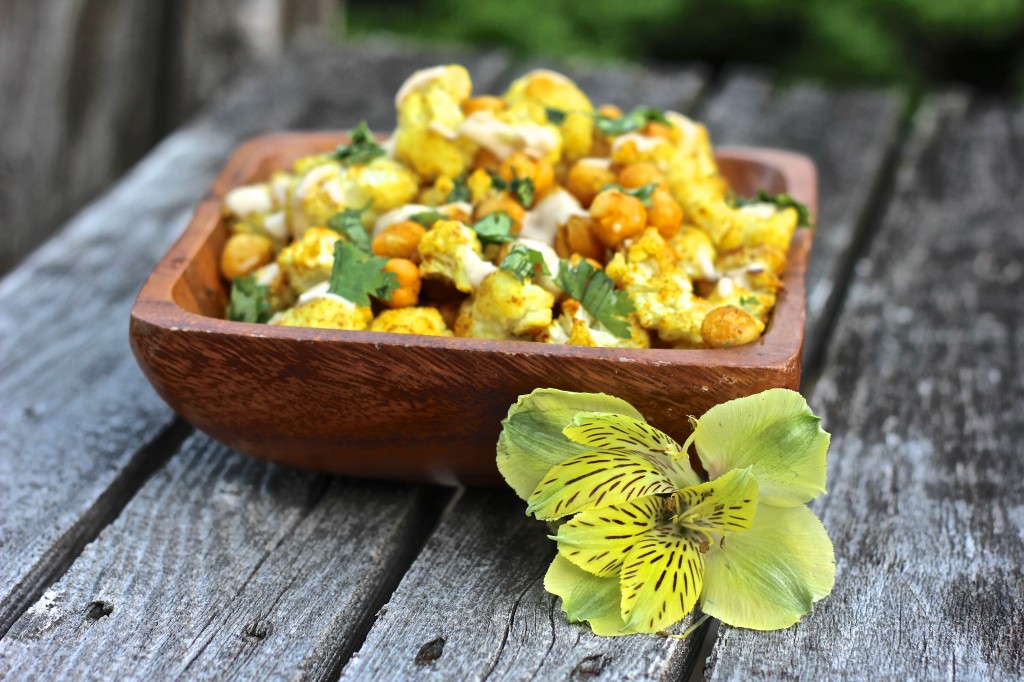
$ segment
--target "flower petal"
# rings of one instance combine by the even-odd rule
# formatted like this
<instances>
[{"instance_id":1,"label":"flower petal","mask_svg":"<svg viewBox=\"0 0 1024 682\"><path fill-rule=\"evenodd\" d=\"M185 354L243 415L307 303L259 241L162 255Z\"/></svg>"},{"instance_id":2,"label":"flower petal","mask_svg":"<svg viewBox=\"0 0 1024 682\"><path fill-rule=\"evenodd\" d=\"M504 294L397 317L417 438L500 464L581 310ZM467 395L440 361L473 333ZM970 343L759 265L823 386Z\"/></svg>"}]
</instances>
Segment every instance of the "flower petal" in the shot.
<instances>
[{"instance_id":1,"label":"flower petal","mask_svg":"<svg viewBox=\"0 0 1024 682\"><path fill-rule=\"evenodd\" d=\"M587 621L595 635L610 636L629 634L621 617L620 608L621 597L618 577L597 577L577 567L561 555L557 554L545 576L544 586L547 591L561 597L563 610L570 622Z\"/></svg>"},{"instance_id":2,"label":"flower petal","mask_svg":"<svg viewBox=\"0 0 1024 682\"><path fill-rule=\"evenodd\" d=\"M701 531L715 531L723 534L746 530L751 527L758 504L758 482L749 469L733 470L712 481L684 489L675 494L679 510L677 522L689 528Z\"/></svg>"},{"instance_id":3,"label":"flower petal","mask_svg":"<svg viewBox=\"0 0 1024 682\"><path fill-rule=\"evenodd\" d=\"M688 456L684 454L682 447L671 437L643 421L621 414L579 413L574 418L572 423L563 430L564 435L572 441L599 451L640 455L656 466L660 467L677 488L700 484L700 479L690 466Z\"/></svg>"},{"instance_id":4,"label":"flower petal","mask_svg":"<svg viewBox=\"0 0 1024 682\"><path fill-rule=\"evenodd\" d=\"M657 496L648 496L619 505L581 512L560 527L553 539L557 541L560 554L577 566L596 576L617 576L627 554L635 543L660 523L664 506L664 499Z\"/></svg>"},{"instance_id":5,"label":"flower petal","mask_svg":"<svg viewBox=\"0 0 1024 682\"><path fill-rule=\"evenodd\" d=\"M672 493L677 489L660 468L639 455L589 451L572 457L550 469L528 500L527 512L543 520L552 520L578 512L606 507L649 495Z\"/></svg>"},{"instance_id":6,"label":"flower petal","mask_svg":"<svg viewBox=\"0 0 1024 682\"><path fill-rule=\"evenodd\" d=\"M820 419L813 414L800 394L786 389L771 389L758 394L730 401L711 408L698 420L693 439L700 459L712 480L730 470L750 467L759 484L760 503L781 506L793 506L806 503L825 491L825 456L831 436L820 428Z\"/></svg>"},{"instance_id":7,"label":"flower petal","mask_svg":"<svg viewBox=\"0 0 1024 682\"><path fill-rule=\"evenodd\" d=\"M753 526L747 531L728 536L720 547L713 547L706 556L705 582L701 600L702 611L730 625L760 630L770 630L789 627L811 610L812 604L830 593L836 576L832 543L818 518L805 506L786 508L759 505Z\"/></svg>"},{"instance_id":8,"label":"flower petal","mask_svg":"<svg viewBox=\"0 0 1024 682\"><path fill-rule=\"evenodd\" d=\"M548 389L538 389L529 394L520 396L502 423L503 428L497 444L497 465L504 478L522 499L527 500L550 468L570 457L590 449L570 441L561 433L578 412L604 412L627 415L637 419L643 418L628 402L603 394L579 393Z\"/></svg>"},{"instance_id":9,"label":"flower petal","mask_svg":"<svg viewBox=\"0 0 1024 682\"><path fill-rule=\"evenodd\" d=\"M680 535L673 528L664 526L650 532L644 539L636 543L627 556L621 575L622 602L621 609L626 628L632 631L652 633L665 629L678 621L691 611L701 590L704 571L704 557L698 549L698 541L689 534Z\"/></svg>"}]
</instances>

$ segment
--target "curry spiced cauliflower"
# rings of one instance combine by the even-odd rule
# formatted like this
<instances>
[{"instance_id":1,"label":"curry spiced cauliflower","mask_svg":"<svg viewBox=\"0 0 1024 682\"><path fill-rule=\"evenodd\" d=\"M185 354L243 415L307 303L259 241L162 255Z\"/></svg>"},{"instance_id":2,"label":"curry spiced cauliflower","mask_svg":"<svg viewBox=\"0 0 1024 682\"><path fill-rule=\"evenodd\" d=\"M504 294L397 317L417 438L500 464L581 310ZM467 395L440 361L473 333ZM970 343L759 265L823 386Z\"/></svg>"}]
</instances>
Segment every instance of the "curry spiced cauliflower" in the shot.
<instances>
[{"instance_id":1,"label":"curry spiced cauliflower","mask_svg":"<svg viewBox=\"0 0 1024 682\"><path fill-rule=\"evenodd\" d=\"M568 77L539 69L516 79L502 96L473 95L470 74L460 65L447 65L417 71L401 86L395 98L397 125L388 142L380 143L363 122L337 150L298 159L290 172L276 171L267 182L236 188L225 196L224 211L230 233L221 256L221 273L232 283L229 319L284 325L509 340L615 348L719 348L751 343L762 335L775 304L791 238L798 225L809 224L805 207L786 196L734 197L719 173L706 127L678 113L642 106L626 112L612 105L595 106Z\"/></svg>"}]
</instances>

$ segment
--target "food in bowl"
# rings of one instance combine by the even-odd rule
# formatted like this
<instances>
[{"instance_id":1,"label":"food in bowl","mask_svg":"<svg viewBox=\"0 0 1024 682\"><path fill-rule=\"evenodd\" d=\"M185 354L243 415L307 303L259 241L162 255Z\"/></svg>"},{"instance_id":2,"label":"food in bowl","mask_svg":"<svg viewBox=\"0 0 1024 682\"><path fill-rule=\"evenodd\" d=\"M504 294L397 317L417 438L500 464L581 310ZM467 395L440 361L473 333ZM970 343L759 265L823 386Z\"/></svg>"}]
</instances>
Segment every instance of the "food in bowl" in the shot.
<instances>
[{"instance_id":1,"label":"food in bowl","mask_svg":"<svg viewBox=\"0 0 1024 682\"><path fill-rule=\"evenodd\" d=\"M231 233L221 253L220 272L231 284L228 319L281 325L623 348L720 348L748 344L761 337L776 302L792 233L807 217L805 208L786 195L735 198L718 169L706 128L679 113L641 106L626 113L611 105L597 106L565 75L536 69L513 82L503 96L473 96L469 74L462 66L448 65L415 72L396 93L397 129L383 144L361 123L335 151L300 158L289 171L276 171L267 182L235 188L224 197L224 212Z\"/></svg>"}]
</instances>

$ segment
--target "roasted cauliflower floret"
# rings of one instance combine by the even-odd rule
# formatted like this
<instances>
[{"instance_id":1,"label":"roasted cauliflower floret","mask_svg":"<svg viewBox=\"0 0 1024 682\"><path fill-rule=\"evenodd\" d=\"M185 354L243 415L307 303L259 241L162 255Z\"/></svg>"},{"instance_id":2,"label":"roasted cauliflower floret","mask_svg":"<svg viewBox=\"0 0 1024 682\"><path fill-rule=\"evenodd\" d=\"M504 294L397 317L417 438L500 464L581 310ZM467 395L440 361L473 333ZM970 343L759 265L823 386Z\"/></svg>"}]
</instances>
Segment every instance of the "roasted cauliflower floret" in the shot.
<instances>
[{"instance_id":1,"label":"roasted cauliflower floret","mask_svg":"<svg viewBox=\"0 0 1024 682\"><path fill-rule=\"evenodd\" d=\"M455 336L510 340L519 339L528 340L541 334L551 325L554 297L551 293L527 280L521 281L505 270L497 270L485 278L472 297L463 303L455 327Z\"/></svg>"},{"instance_id":2,"label":"roasted cauliflower floret","mask_svg":"<svg viewBox=\"0 0 1024 682\"><path fill-rule=\"evenodd\" d=\"M669 243L676 255L677 261L684 269L689 277L695 280L699 279L712 281L717 278L716 261L716 250L709 236L702 230L693 226L684 226L670 239Z\"/></svg>"},{"instance_id":3,"label":"roasted cauliflower floret","mask_svg":"<svg viewBox=\"0 0 1024 682\"><path fill-rule=\"evenodd\" d=\"M293 291L300 294L329 279L334 263L334 245L342 236L338 233L326 227L316 227L308 229L302 238L295 241L281 251L277 258L277 263Z\"/></svg>"},{"instance_id":4,"label":"roasted cauliflower floret","mask_svg":"<svg viewBox=\"0 0 1024 682\"><path fill-rule=\"evenodd\" d=\"M418 247L421 259L420 270L421 275L426 278L441 278L450 282L460 291L471 294L488 275L497 270L496 266L483 258L481 243L473 230L457 221L442 220L437 222L423 237Z\"/></svg>"},{"instance_id":5,"label":"roasted cauliflower floret","mask_svg":"<svg viewBox=\"0 0 1024 682\"><path fill-rule=\"evenodd\" d=\"M328 283L324 282L300 297L298 304L271 319L270 324L289 326L352 330L366 330L373 318L371 307L358 306L344 298L327 292Z\"/></svg>"},{"instance_id":6,"label":"roasted cauliflower floret","mask_svg":"<svg viewBox=\"0 0 1024 682\"><path fill-rule=\"evenodd\" d=\"M573 299L566 299L561 306L562 313L550 326L543 340L549 343L558 343L578 346L628 348L650 348L650 335L639 323L634 313L629 316L631 338L626 339L616 336L586 311L579 302Z\"/></svg>"},{"instance_id":7,"label":"roasted cauliflower floret","mask_svg":"<svg viewBox=\"0 0 1024 682\"><path fill-rule=\"evenodd\" d=\"M458 177L469 165L477 148L467 140L459 138L458 131L464 119L462 105L470 97L472 86L468 72L463 66L449 65L417 71L402 85L396 97L398 124L395 134L395 156L429 181L439 176Z\"/></svg>"},{"instance_id":8,"label":"roasted cauliflower floret","mask_svg":"<svg viewBox=\"0 0 1024 682\"><path fill-rule=\"evenodd\" d=\"M271 311L275 313L283 310L293 305L296 301L296 297L277 263L269 263L253 273L257 285L267 286L267 298Z\"/></svg>"},{"instance_id":9,"label":"roasted cauliflower floret","mask_svg":"<svg viewBox=\"0 0 1024 682\"><path fill-rule=\"evenodd\" d=\"M542 69L534 69L512 82L503 97L510 106L524 101L535 102L542 107L548 107L564 111L581 111L588 112L593 109L591 102L573 81L564 75L553 71Z\"/></svg>"},{"instance_id":10,"label":"roasted cauliflower floret","mask_svg":"<svg viewBox=\"0 0 1024 682\"><path fill-rule=\"evenodd\" d=\"M789 207L781 208L773 203L757 203L736 207L719 197L714 188L706 184L691 183L682 188L681 204L690 218L709 235L719 250L728 251L744 246L769 245L786 251L799 219L796 209Z\"/></svg>"},{"instance_id":11,"label":"roasted cauliflower floret","mask_svg":"<svg viewBox=\"0 0 1024 682\"><path fill-rule=\"evenodd\" d=\"M370 331L439 336L453 336L452 332L448 329L438 309L433 307L409 307L382 311L372 322L369 327Z\"/></svg>"}]
</instances>

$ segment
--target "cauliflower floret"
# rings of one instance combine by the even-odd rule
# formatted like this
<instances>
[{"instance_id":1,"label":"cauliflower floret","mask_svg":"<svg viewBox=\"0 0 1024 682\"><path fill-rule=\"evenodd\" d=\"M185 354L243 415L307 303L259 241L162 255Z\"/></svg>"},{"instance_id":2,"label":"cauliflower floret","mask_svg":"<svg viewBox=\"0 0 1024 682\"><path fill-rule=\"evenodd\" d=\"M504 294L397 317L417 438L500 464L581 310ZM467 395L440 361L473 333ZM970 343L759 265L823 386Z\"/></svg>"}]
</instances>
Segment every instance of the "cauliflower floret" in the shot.
<instances>
[{"instance_id":1,"label":"cauliflower floret","mask_svg":"<svg viewBox=\"0 0 1024 682\"><path fill-rule=\"evenodd\" d=\"M591 102L573 81L564 75L550 70L536 69L525 74L511 83L504 96L507 103L513 105L523 101L530 101L538 103L543 107L549 107L565 111L577 111L590 112L593 108Z\"/></svg>"},{"instance_id":2,"label":"cauliflower floret","mask_svg":"<svg viewBox=\"0 0 1024 682\"><path fill-rule=\"evenodd\" d=\"M334 245L342 236L338 233L326 227L316 227L308 229L304 236L283 249L277 258L277 263L295 293L301 294L318 284L329 280L334 262Z\"/></svg>"},{"instance_id":3,"label":"cauliflower floret","mask_svg":"<svg viewBox=\"0 0 1024 682\"><path fill-rule=\"evenodd\" d=\"M277 262L267 264L253 273L257 285L267 286L267 298L271 311L276 312L281 311L293 305L297 298L282 273Z\"/></svg>"},{"instance_id":4,"label":"cauliflower floret","mask_svg":"<svg viewBox=\"0 0 1024 682\"><path fill-rule=\"evenodd\" d=\"M732 206L722 198L714 187L706 183L688 183L681 188L679 198L686 213L700 228L707 232L717 247L724 252L744 246L770 245L786 251L799 219L796 209L789 207L781 208L773 203L756 203L738 207Z\"/></svg>"},{"instance_id":5,"label":"cauliflower floret","mask_svg":"<svg viewBox=\"0 0 1024 682\"><path fill-rule=\"evenodd\" d=\"M303 294L296 306L276 315L270 320L270 324L285 326L308 327L351 330L366 330L373 317L372 308L359 306L342 297L328 292L328 283L324 282Z\"/></svg>"},{"instance_id":6,"label":"cauliflower floret","mask_svg":"<svg viewBox=\"0 0 1024 682\"><path fill-rule=\"evenodd\" d=\"M703 300L693 294L692 282L682 267L676 263L675 254L655 228L647 228L625 251L616 253L605 269L617 286L629 294L636 308L636 315L643 327L658 331L661 340L671 343L682 342L697 345L701 344L700 327L704 315L710 308Z\"/></svg>"},{"instance_id":7,"label":"cauliflower floret","mask_svg":"<svg viewBox=\"0 0 1024 682\"><path fill-rule=\"evenodd\" d=\"M455 327L455 336L510 340L520 339L527 340L543 333L551 325L554 296L549 292L527 280L521 281L505 270L497 270L485 278L473 296L463 303Z\"/></svg>"},{"instance_id":8,"label":"cauliflower floret","mask_svg":"<svg viewBox=\"0 0 1024 682\"><path fill-rule=\"evenodd\" d=\"M369 328L372 331L449 337L453 335L446 325L438 309L433 307L408 307L397 309L385 310L372 321Z\"/></svg>"},{"instance_id":9,"label":"cauliflower floret","mask_svg":"<svg viewBox=\"0 0 1024 682\"><path fill-rule=\"evenodd\" d=\"M678 263L682 266L690 278L713 281L717 278L716 263L716 250L707 233L697 227L684 225L671 239L669 243L676 255Z\"/></svg>"},{"instance_id":10,"label":"cauliflower floret","mask_svg":"<svg viewBox=\"0 0 1024 682\"><path fill-rule=\"evenodd\" d=\"M423 277L434 277L448 280L460 291L471 294L489 274L497 270L497 266L483 259L481 243L473 230L457 221L442 220L437 222L423 237L419 245L419 252L421 257L420 272Z\"/></svg>"},{"instance_id":11,"label":"cauliflower floret","mask_svg":"<svg viewBox=\"0 0 1024 682\"><path fill-rule=\"evenodd\" d=\"M715 287L707 297L708 302L715 307L726 306L732 306L742 310L758 320L762 332L776 300L775 292L755 292L744 286L742 280L738 280L728 276L724 276L719 279Z\"/></svg>"},{"instance_id":12,"label":"cauliflower floret","mask_svg":"<svg viewBox=\"0 0 1024 682\"><path fill-rule=\"evenodd\" d=\"M451 65L416 71L401 87L396 97L398 124L395 134L395 156L429 181L439 176L458 177L470 165L476 149L467 139L459 139L457 132L464 119L462 105L470 96L472 87L468 71L462 66Z\"/></svg>"},{"instance_id":13,"label":"cauliflower floret","mask_svg":"<svg viewBox=\"0 0 1024 682\"><path fill-rule=\"evenodd\" d=\"M349 167L345 181L352 184L360 191L366 196L361 204L348 204L349 208L364 206L367 202L372 202L370 209L363 217L364 225L371 226L376 216L408 203L414 199L419 189L418 179L412 172L396 160L386 157L378 157L365 164L357 164Z\"/></svg>"},{"instance_id":14,"label":"cauliflower floret","mask_svg":"<svg viewBox=\"0 0 1024 682\"><path fill-rule=\"evenodd\" d=\"M680 153L670 140L659 136L651 136L636 132L631 132L615 137L612 143L611 154L612 161L617 164L626 165L643 162L652 164L663 172L670 171Z\"/></svg>"},{"instance_id":15,"label":"cauliflower floret","mask_svg":"<svg viewBox=\"0 0 1024 682\"><path fill-rule=\"evenodd\" d=\"M785 269L787 255L785 250L769 244L761 244L741 248L722 254L716 264L717 270L733 280L742 288L757 292L772 293L777 292L782 286L782 275Z\"/></svg>"},{"instance_id":16,"label":"cauliflower floret","mask_svg":"<svg viewBox=\"0 0 1024 682\"><path fill-rule=\"evenodd\" d=\"M628 348L650 348L650 337L647 331L641 326L635 314L629 315L631 338L626 339L616 336L586 311L579 302L573 299L568 299L562 303L562 314L550 326L543 340L549 343L558 343L578 346Z\"/></svg>"}]
</instances>

